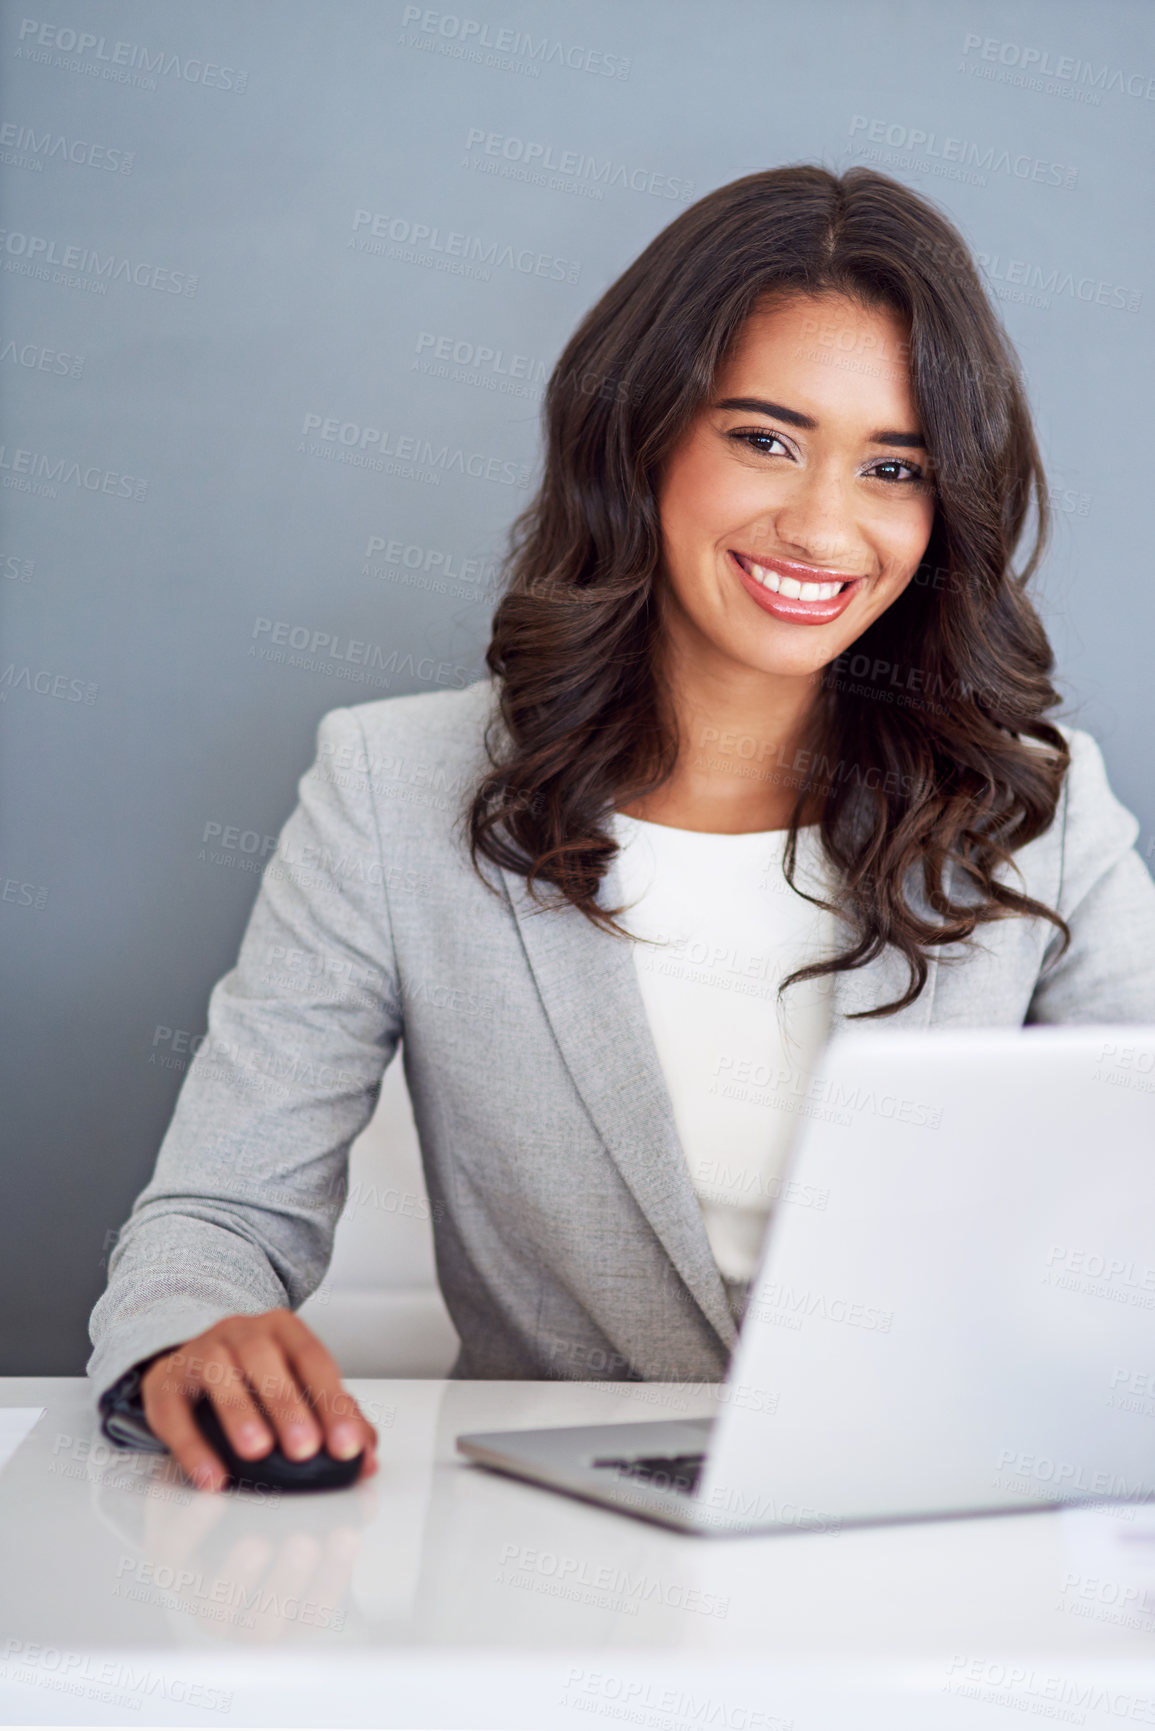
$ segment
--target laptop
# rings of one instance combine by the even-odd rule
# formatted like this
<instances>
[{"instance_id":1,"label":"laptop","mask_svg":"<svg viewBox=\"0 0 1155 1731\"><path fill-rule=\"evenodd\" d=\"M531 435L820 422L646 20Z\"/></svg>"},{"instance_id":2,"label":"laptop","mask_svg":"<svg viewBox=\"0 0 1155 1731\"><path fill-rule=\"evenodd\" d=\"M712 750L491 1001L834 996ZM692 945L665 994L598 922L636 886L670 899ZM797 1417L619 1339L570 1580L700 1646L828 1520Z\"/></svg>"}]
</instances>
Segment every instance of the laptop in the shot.
<instances>
[{"instance_id":1,"label":"laptop","mask_svg":"<svg viewBox=\"0 0 1155 1731\"><path fill-rule=\"evenodd\" d=\"M1060 1026L999 1030L841 1031L824 1047L803 1093L782 1193L804 1199L774 1206L725 1384L709 1386L714 1417L464 1434L456 1445L474 1463L685 1532L706 1534L837 1529L845 1525L1095 1503L1155 1501L1155 1025Z\"/></svg>"}]
</instances>

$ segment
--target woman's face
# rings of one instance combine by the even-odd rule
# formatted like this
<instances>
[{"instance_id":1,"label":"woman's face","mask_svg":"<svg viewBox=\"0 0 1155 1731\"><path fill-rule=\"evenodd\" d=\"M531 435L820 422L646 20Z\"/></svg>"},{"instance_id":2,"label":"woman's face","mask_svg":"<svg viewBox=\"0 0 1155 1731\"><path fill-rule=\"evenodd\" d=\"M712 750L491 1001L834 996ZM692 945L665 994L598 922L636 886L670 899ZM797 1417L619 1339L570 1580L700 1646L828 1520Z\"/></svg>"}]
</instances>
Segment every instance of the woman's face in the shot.
<instances>
[{"instance_id":1,"label":"woman's face","mask_svg":"<svg viewBox=\"0 0 1155 1731\"><path fill-rule=\"evenodd\" d=\"M824 295L769 304L749 318L720 372L711 398L665 465L658 492L666 579L666 625L681 659L688 655L716 676L732 678L738 669L787 677L812 676L844 651L902 593L920 564L931 533L935 504L905 357L907 325L891 310L870 310L840 296Z\"/></svg>"}]
</instances>

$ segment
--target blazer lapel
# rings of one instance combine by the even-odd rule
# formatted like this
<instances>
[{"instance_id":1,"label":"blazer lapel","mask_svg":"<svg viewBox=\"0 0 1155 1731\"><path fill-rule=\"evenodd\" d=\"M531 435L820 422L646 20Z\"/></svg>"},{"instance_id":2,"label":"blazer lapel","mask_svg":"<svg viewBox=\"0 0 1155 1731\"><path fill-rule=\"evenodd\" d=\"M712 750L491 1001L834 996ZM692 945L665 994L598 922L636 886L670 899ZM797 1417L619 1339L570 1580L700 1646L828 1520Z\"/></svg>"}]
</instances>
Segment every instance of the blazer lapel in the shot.
<instances>
[{"instance_id":1,"label":"blazer lapel","mask_svg":"<svg viewBox=\"0 0 1155 1731\"><path fill-rule=\"evenodd\" d=\"M628 942L603 932L572 906L545 911L529 897L523 877L503 867L502 875L518 924L523 946L552 1029L572 1079L614 1163L698 1305L728 1349L736 1343L737 1332L722 1280L711 1250L648 1023ZM599 898L608 906L618 905L617 873L611 865Z\"/></svg>"},{"instance_id":2,"label":"blazer lapel","mask_svg":"<svg viewBox=\"0 0 1155 1731\"><path fill-rule=\"evenodd\" d=\"M572 1080L621 1175L695 1300L726 1346L734 1347L737 1331L691 1181L636 976L630 944L598 929L572 905L546 911L533 901L520 874L502 867L501 874L545 1011ZM868 966L833 976L831 1002L831 1032L882 1027L921 1028L929 1025L938 965L937 953L932 952L927 984L912 1006L882 1020L852 1021L849 1016L899 997L908 983L905 965L890 948ZM611 863L598 898L608 907L621 900L615 862Z\"/></svg>"}]
</instances>

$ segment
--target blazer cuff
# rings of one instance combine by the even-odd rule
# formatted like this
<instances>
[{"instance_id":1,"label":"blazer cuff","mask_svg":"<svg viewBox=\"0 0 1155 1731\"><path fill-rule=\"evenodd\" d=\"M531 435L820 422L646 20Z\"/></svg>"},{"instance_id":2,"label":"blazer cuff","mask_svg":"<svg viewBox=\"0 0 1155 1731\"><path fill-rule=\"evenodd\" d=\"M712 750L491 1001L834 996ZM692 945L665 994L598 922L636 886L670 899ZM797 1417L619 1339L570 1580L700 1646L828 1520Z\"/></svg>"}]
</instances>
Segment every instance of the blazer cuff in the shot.
<instances>
[{"instance_id":1,"label":"blazer cuff","mask_svg":"<svg viewBox=\"0 0 1155 1731\"><path fill-rule=\"evenodd\" d=\"M144 1414L141 1387L142 1375L161 1353L157 1353L133 1366L101 1394L98 1405L101 1416L101 1428L105 1437L118 1446L160 1453L166 1452L166 1446L152 1433Z\"/></svg>"}]
</instances>

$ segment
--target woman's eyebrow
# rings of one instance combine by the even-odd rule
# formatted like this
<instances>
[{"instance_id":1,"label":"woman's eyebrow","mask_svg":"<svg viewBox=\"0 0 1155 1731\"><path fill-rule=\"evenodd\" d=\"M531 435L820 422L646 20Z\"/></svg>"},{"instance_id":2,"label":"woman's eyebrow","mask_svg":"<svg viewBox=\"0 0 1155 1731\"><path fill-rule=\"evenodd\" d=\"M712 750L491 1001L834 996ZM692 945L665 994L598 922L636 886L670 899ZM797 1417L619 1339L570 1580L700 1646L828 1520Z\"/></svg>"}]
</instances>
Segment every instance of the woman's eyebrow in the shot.
<instances>
[{"instance_id":1,"label":"woman's eyebrow","mask_svg":"<svg viewBox=\"0 0 1155 1731\"><path fill-rule=\"evenodd\" d=\"M761 413L805 430L814 430L818 424L812 417L766 400L749 397L730 397L721 400L713 406L718 409L730 409ZM900 446L926 449L926 440L921 434L914 432L903 432L892 430L881 430L871 434L868 442L892 446Z\"/></svg>"}]
</instances>

